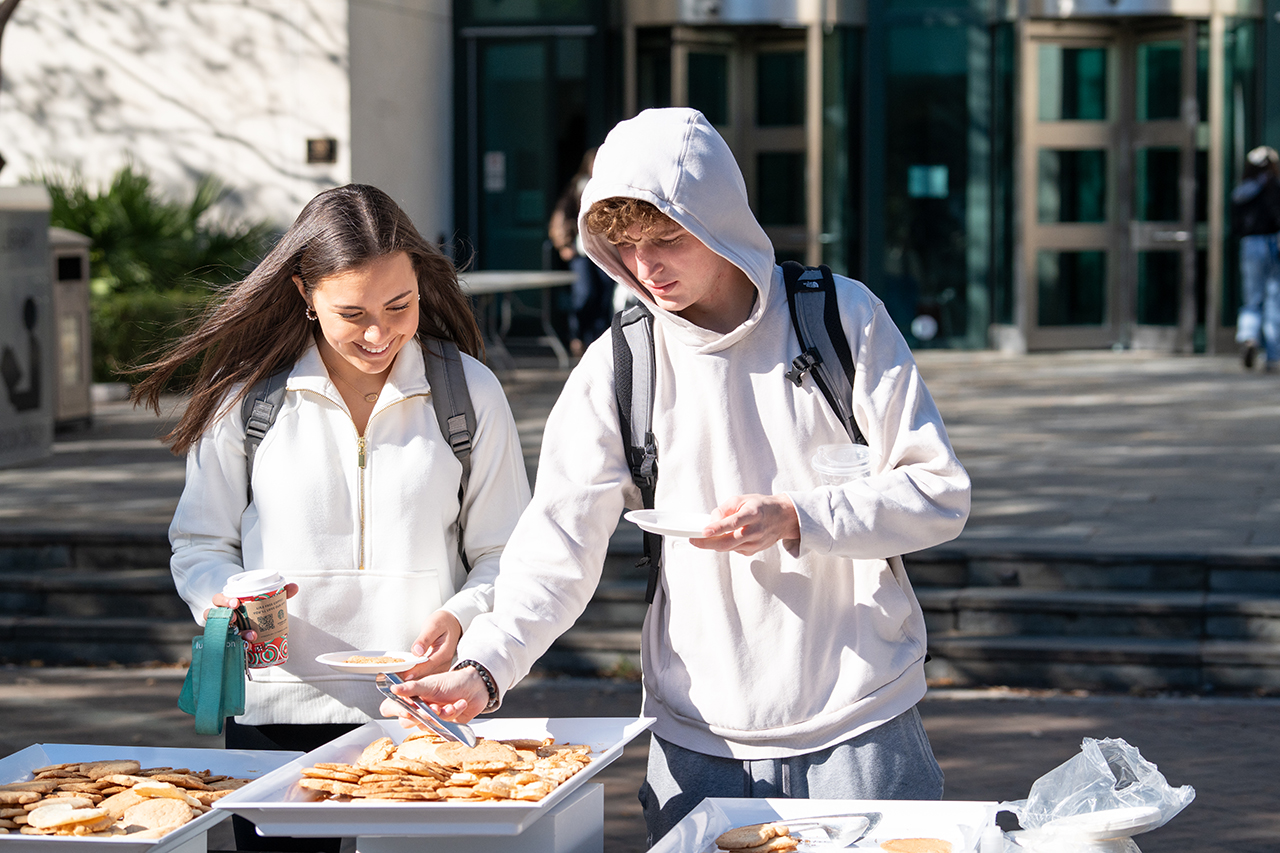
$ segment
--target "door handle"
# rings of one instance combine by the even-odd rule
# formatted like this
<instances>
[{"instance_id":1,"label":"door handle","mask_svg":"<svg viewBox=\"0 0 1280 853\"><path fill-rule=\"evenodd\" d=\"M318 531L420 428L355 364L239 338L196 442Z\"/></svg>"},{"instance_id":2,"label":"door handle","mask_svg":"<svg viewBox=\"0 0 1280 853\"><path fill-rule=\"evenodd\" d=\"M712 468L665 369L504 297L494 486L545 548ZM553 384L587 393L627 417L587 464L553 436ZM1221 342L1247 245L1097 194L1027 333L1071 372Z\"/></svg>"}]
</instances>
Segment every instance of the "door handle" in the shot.
<instances>
[{"instance_id":1,"label":"door handle","mask_svg":"<svg viewBox=\"0 0 1280 853\"><path fill-rule=\"evenodd\" d=\"M1179 243L1188 242L1191 238L1191 232L1184 230L1159 230L1152 233L1152 241L1160 243Z\"/></svg>"}]
</instances>

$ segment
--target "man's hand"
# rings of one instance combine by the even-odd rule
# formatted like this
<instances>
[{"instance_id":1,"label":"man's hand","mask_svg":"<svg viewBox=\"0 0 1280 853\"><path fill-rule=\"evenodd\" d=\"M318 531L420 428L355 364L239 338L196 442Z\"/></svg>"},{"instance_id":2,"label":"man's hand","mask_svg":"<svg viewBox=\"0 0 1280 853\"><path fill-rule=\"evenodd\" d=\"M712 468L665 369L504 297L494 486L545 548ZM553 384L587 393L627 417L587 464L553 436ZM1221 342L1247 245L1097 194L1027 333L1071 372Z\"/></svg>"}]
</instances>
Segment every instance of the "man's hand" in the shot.
<instances>
[{"instance_id":1,"label":"man's hand","mask_svg":"<svg viewBox=\"0 0 1280 853\"><path fill-rule=\"evenodd\" d=\"M717 551L730 551L749 556L771 547L780 541L794 541L800 538L799 519L794 505L786 495L755 495L736 496L718 507L712 512L713 520L705 529L706 537L689 539L695 547Z\"/></svg>"},{"instance_id":2,"label":"man's hand","mask_svg":"<svg viewBox=\"0 0 1280 853\"><path fill-rule=\"evenodd\" d=\"M430 615L410 650L416 656L428 655L428 660L406 671L403 676L406 681L423 678L429 675L444 672L451 664L457 644L462 634L462 628L456 617L447 610L441 609Z\"/></svg>"},{"instance_id":3,"label":"man's hand","mask_svg":"<svg viewBox=\"0 0 1280 853\"><path fill-rule=\"evenodd\" d=\"M484 682L472 666L459 670L455 670L428 676L420 680L408 681L390 688L398 695L414 698L429 705L441 718L466 724L485 709L489 699L489 694ZM407 728L420 727L401 706L390 699L384 699L380 706L380 712L386 717L400 717L401 725Z\"/></svg>"},{"instance_id":4,"label":"man's hand","mask_svg":"<svg viewBox=\"0 0 1280 853\"><path fill-rule=\"evenodd\" d=\"M215 607L224 607L234 610L240 606L240 601L235 598L229 598L218 592L211 599ZM299 586L295 583L286 583L285 588L286 600L293 597L299 592ZM251 643L255 641L257 637L256 632L249 630L241 631L241 636L246 642ZM203 615L207 622L210 609L206 609Z\"/></svg>"}]
</instances>

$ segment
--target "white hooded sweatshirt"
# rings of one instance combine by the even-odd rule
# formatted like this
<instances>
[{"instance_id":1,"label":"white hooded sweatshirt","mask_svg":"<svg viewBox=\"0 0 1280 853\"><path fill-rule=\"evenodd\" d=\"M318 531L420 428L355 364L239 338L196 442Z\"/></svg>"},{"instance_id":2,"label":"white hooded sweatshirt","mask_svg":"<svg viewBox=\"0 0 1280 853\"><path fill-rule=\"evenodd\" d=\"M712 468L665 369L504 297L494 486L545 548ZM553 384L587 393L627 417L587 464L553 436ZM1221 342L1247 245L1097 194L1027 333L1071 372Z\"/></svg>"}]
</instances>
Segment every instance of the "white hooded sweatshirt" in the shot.
<instances>
[{"instance_id":1,"label":"white hooded sweatshirt","mask_svg":"<svg viewBox=\"0 0 1280 853\"><path fill-rule=\"evenodd\" d=\"M643 714L657 717L653 732L677 745L709 755L747 759L778 758L825 749L881 724L911 708L924 694L925 624L899 556L958 536L968 515L970 486L905 342L878 299L857 281L836 277L841 315L857 368L853 400L856 420L876 456L871 477L840 486L823 485L810 463L819 445L850 441L836 415L810 379L798 388L783 375L800 350L771 244L749 209L743 180L727 145L699 113L688 109L649 110L616 126L600 149L581 210L604 198L624 196L648 201L747 274L759 293L746 322L726 334L711 332L654 305L608 241L581 228L591 260L646 301L655 314L656 388L654 427L658 450L657 509L707 512L737 494L787 494L796 506L802 535L792 552L781 543L752 556L696 549L684 539L665 537L661 583L642 630ZM458 656L484 662L504 690L514 684L584 609L598 583L610 536L623 509L642 505L628 470L614 401L613 341L607 336L591 346L567 383L547 422L534 499L510 538L495 585L494 610L476 617L462 639Z\"/></svg>"}]
</instances>

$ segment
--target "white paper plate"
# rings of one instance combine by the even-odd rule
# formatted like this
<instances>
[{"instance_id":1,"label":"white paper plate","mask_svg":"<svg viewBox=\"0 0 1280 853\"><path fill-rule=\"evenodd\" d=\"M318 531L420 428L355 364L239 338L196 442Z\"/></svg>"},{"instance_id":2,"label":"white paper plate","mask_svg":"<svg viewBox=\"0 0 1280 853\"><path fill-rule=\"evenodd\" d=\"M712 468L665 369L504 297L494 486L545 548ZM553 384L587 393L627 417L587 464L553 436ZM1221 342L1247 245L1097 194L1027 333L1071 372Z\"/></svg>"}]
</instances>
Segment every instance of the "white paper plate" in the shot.
<instances>
[{"instance_id":1,"label":"white paper plate","mask_svg":"<svg viewBox=\"0 0 1280 853\"><path fill-rule=\"evenodd\" d=\"M1109 809L1063 817L1050 821L1041 828L1046 831L1067 832L1089 840L1105 840L1130 837L1154 829L1161 819L1161 810L1153 806L1135 806Z\"/></svg>"},{"instance_id":2,"label":"white paper plate","mask_svg":"<svg viewBox=\"0 0 1280 853\"><path fill-rule=\"evenodd\" d=\"M400 673L428 660L426 656L418 657L407 651L387 650L353 650L349 651L326 653L316 657L316 661L338 671L357 674L375 674L387 672ZM403 663L349 663L348 659L355 656L366 657L395 657L403 659Z\"/></svg>"},{"instance_id":3,"label":"white paper plate","mask_svg":"<svg viewBox=\"0 0 1280 853\"><path fill-rule=\"evenodd\" d=\"M646 510L627 511L624 517L645 531L667 536L687 538L696 538L701 537L702 532L712 519L709 513L678 511Z\"/></svg>"}]
</instances>

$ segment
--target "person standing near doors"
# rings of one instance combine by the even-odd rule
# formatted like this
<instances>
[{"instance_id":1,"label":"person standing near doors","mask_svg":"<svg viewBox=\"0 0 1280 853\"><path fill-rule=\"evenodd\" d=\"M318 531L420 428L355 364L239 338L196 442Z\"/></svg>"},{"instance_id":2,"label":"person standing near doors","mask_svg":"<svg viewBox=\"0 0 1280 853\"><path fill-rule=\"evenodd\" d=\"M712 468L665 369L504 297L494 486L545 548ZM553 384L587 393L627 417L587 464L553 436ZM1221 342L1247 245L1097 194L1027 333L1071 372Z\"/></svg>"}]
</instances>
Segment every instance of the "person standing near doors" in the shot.
<instances>
[{"instance_id":1,"label":"person standing near doors","mask_svg":"<svg viewBox=\"0 0 1280 853\"><path fill-rule=\"evenodd\" d=\"M1280 258L1278 254L1277 237L1280 230L1280 156L1272 147L1260 146L1248 152L1242 180L1232 193L1233 226L1240 237L1240 266L1241 304L1237 324L1237 336L1244 368L1251 371L1261 346L1265 358L1264 370L1271 373L1280 370Z\"/></svg>"},{"instance_id":2,"label":"person standing near doors","mask_svg":"<svg viewBox=\"0 0 1280 853\"><path fill-rule=\"evenodd\" d=\"M570 350L574 357L580 357L586 346L601 335L608 327L613 311L614 282L598 268L585 252L578 230L578 218L582 193L591 175L597 149L591 148L584 153L580 166L563 191L553 211L548 230L549 237L561 258L568 264L575 277L571 289L571 308L568 319L569 323Z\"/></svg>"}]
</instances>

